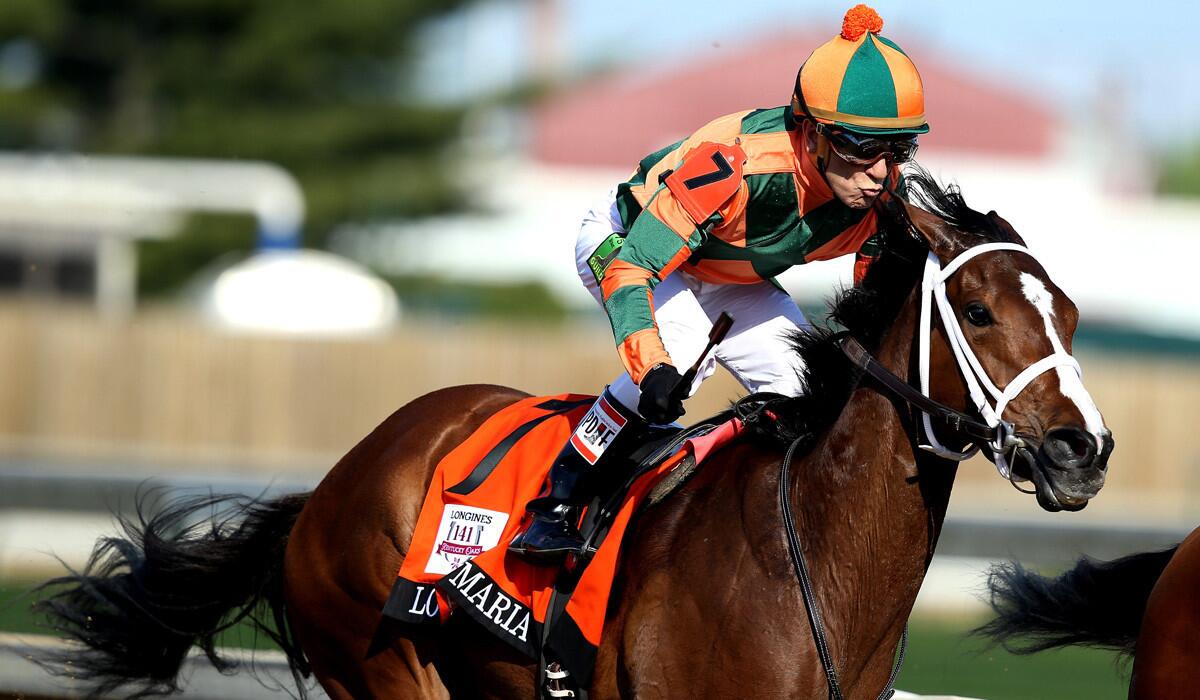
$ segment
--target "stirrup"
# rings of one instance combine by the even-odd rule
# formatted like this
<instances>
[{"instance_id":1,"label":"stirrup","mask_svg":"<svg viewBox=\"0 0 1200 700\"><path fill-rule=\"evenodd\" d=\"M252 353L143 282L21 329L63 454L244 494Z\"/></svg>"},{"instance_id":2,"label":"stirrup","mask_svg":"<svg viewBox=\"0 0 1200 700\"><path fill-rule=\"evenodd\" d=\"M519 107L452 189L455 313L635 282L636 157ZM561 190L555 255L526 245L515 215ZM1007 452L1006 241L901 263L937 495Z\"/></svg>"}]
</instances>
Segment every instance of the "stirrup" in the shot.
<instances>
[{"instance_id":1,"label":"stirrup","mask_svg":"<svg viewBox=\"0 0 1200 700\"><path fill-rule=\"evenodd\" d=\"M585 561L591 558L597 551L595 547L587 546L586 541L581 538L578 546L541 549L531 549L525 546L523 541L524 531L512 541L507 548L509 552L531 563L540 565L561 564L567 563L572 558Z\"/></svg>"},{"instance_id":2,"label":"stirrup","mask_svg":"<svg viewBox=\"0 0 1200 700\"><path fill-rule=\"evenodd\" d=\"M576 541L582 546L583 538L576 532L573 537L571 532L561 534L553 532L543 535L542 540L550 539L558 541L564 546L532 548L528 546L530 535L534 528L540 526L547 527L552 524L535 517L528 526L517 535L509 544L508 550L531 561L538 559L552 560L561 559L571 552L579 550L577 546L570 546Z\"/></svg>"},{"instance_id":3,"label":"stirrup","mask_svg":"<svg viewBox=\"0 0 1200 700\"><path fill-rule=\"evenodd\" d=\"M562 668L558 662L552 662L545 667L546 689L547 694L552 698L572 698L576 697L576 693L567 686L568 680L570 674Z\"/></svg>"}]
</instances>

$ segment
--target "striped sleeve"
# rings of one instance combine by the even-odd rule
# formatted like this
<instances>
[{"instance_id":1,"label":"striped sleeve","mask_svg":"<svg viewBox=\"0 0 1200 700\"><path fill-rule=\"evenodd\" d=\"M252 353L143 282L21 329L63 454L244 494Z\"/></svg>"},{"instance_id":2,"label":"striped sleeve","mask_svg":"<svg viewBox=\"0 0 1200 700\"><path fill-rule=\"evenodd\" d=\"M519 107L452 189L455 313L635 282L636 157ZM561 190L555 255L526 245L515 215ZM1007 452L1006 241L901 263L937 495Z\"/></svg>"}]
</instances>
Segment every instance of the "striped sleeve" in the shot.
<instances>
[{"instance_id":1,"label":"striped sleeve","mask_svg":"<svg viewBox=\"0 0 1200 700\"><path fill-rule=\"evenodd\" d=\"M865 277L870 267L878 258L882 251L883 239L882 229L874 234L864 242L856 253L854 268L854 285L860 285ZM893 166L891 176L897 183L894 190L901 199L907 199L907 189L905 181L898 167ZM891 195L884 193L885 197Z\"/></svg>"},{"instance_id":2,"label":"striped sleeve","mask_svg":"<svg viewBox=\"0 0 1200 700\"><path fill-rule=\"evenodd\" d=\"M854 267L854 274L853 279L855 285L860 285L865 277L870 267L877 259L881 251L881 241L882 237L881 232L877 232L865 241L856 253Z\"/></svg>"},{"instance_id":3,"label":"striped sleeve","mask_svg":"<svg viewBox=\"0 0 1200 700\"><path fill-rule=\"evenodd\" d=\"M610 320L621 359L631 378L638 384L649 369L660 363L671 363L670 358L659 336L653 313L652 294L654 287L685 261L700 244L702 235L667 187L659 187L628 233L621 251L605 272L601 285L605 308Z\"/></svg>"}]
</instances>

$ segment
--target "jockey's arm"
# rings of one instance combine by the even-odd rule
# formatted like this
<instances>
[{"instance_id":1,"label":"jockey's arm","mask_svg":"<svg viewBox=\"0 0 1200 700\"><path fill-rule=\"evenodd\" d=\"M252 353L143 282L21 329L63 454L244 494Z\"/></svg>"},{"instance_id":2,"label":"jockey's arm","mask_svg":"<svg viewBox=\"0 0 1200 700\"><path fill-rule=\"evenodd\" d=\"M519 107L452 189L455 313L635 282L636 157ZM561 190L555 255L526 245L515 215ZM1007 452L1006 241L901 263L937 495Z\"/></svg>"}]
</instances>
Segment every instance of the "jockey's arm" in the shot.
<instances>
[{"instance_id":1,"label":"jockey's arm","mask_svg":"<svg viewBox=\"0 0 1200 700\"><path fill-rule=\"evenodd\" d=\"M630 229L619 254L606 271L601 284L605 309L609 317L622 362L635 383L639 383L646 372L659 363L673 364L658 334L653 312L652 289L685 261L701 242L701 232L682 210L668 189L664 186L658 190Z\"/></svg>"},{"instance_id":2,"label":"jockey's arm","mask_svg":"<svg viewBox=\"0 0 1200 700\"><path fill-rule=\"evenodd\" d=\"M688 259L703 241L702 228L707 224L731 219L738 199L734 196L742 186L740 148L724 162L733 164L730 170L713 173L713 149L704 144L688 155L680 166L658 189L630 228L620 252L605 272L601 284L605 308L610 320L622 361L633 382L640 384L645 373L660 363L674 364L663 344L655 322L652 299L653 288Z\"/></svg>"}]
</instances>

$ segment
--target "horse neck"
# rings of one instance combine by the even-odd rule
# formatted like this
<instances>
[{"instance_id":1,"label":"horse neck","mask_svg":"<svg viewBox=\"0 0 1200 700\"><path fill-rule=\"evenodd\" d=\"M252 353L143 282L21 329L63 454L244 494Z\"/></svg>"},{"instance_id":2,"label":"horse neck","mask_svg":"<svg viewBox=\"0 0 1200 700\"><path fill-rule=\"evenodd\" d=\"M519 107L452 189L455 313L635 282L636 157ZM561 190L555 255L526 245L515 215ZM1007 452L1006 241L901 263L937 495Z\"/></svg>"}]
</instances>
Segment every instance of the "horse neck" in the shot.
<instances>
[{"instance_id":1,"label":"horse neck","mask_svg":"<svg viewBox=\"0 0 1200 700\"><path fill-rule=\"evenodd\" d=\"M917 450L907 407L869 386L855 389L843 412L812 453L794 471L792 490L793 507L800 516L804 544L837 652L847 674L866 663L874 652L895 642L916 598L945 515L956 466ZM909 377L919 297L917 287L876 351L877 360L899 377Z\"/></svg>"}]
</instances>

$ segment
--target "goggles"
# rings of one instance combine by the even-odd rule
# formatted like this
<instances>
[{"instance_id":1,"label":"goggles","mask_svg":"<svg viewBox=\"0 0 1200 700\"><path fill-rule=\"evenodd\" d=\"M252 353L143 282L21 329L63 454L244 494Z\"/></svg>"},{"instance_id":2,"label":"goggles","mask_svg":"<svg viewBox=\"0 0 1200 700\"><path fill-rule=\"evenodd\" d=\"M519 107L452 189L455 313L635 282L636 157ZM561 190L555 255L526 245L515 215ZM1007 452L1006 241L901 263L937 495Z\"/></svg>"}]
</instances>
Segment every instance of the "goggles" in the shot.
<instances>
[{"instance_id":1,"label":"goggles","mask_svg":"<svg viewBox=\"0 0 1200 700\"><path fill-rule=\"evenodd\" d=\"M828 140L831 149L843 160L856 165L869 165L884 157L895 164L906 163L914 157L918 147L916 134L889 138L868 136L832 129L826 125L817 123L817 132Z\"/></svg>"}]
</instances>

